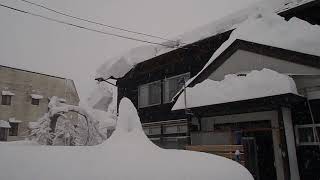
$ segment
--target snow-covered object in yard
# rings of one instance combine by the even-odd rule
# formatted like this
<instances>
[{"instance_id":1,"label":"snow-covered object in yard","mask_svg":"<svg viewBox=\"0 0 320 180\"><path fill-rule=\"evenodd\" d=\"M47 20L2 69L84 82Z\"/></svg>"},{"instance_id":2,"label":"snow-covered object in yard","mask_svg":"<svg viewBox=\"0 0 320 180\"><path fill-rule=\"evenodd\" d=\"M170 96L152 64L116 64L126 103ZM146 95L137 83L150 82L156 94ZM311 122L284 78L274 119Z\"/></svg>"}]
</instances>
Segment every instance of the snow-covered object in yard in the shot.
<instances>
[{"instance_id":1,"label":"snow-covered object in yard","mask_svg":"<svg viewBox=\"0 0 320 180\"><path fill-rule=\"evenodd\" d=\"M2 93L2 95L14 96L15 94L10 91L6 90L3 90Z\"/></svg>"},{"instance_id":2,"label":"snow-covered object in yard","mask_svg":"<svg viewBox=\"0 0 320 180\"><path fill-rule=\"evenodd\" d=\"M23 180L69 180L73 179L80 180L151 180L164 180L162 179L177 180L193 179L200 180L253 180L252 175L240 164L229 159L211 154L181 150L168 150L162 149L153 144L146 136L143 131L137 112L130 100L125 98L120 102L119 117L117 127L111 138L100 145L94 146L68 147L61 147L25 145L11 145L7 143L0 143L1 152L0 158L4 163L0 163L0 179Z\"/></svg>"},{"instance_id":3,"label":"snow-covered object in yard","mask_svg":"<svg viewBox=\"0 0 320 180\"><path fill-rule=\"evenodd\" d=\"M43 96L38 94L31 94L31 98L34 99L43 99Z\"/></svg>"},{"instance_id":4,"label":"snow-covered object in yard","mask_svg":"<svg viewBox=\"0 0 320 180\"><path fill-rule=\"evenodd\" d=\"M255 70L249 73L245 76L238 76L234 74L226 75L223 81L215 81L208 79L198 84L193 87L188 87L186 90L187 108L190 108L203 106L224 103L238 101L283 94L289 93L298 94L294 80L290 77L286 75L278 73L272 70L264 69L260 71ZM173 107L172 110L185 109L184 94L185 93L181 93L177 101Z\"/></svg>"},{"instance_id":5,"label":"snow-covered object in yard","mask_svg":"<svg viewBox=\"0 0 320 180\"><path fill-rule=\"evenodd\" d=\"M111 103L113 99L113 93L108 89L106 87L104 88L101 86L97 86L99 87L96 87L87 100L88 105L94 109L96 109L104 111L108 111L109 106Z\"/></svg>"},{"instance_id":6,"label":"snow-covered object in yard","mask_svg":"<svg viewBox=\"0 0 320 180\"><path fill-rule=\"evenodd\" d=\"M256 3L255 3L248 7L226 16L221 19L200 27L188 32L182 34L172 39L173 40L162 43L166 46L157 45L153 45L143 46L135 48L124 54L120 56L109 59L101 66L98 68L96 76L97 78L101 77L107 79L111 77L117 78L121 78L127 73L137 64L166 53L174 50L181 47L201 40L236 28L242 23L248 19L252 14L256 14L261 11L265 11L279 13L315 0L262 0Z\"/></svg>"},{"instance_id":7,"label":"snow-covered object in yard","mask_svg":"<svg viewBox=\"0 0 320 180\"><path fill-rule=\"evenodd\" d=\"M235 29L230 36L230 38L219 47L201 71L194 77L189 80L187 84L189 84L206 68L218 57L237 39L244 40L261 44L299 52L313 55L320 56L320 26L316 25L312 25L307 22L297 18L292 18L288 21L274 13L270 13L265 11L262 11L254 15L249 18Z\"/></svg>"},{"instance_id":8,"label":"snow-covered object in yard","mask_svg":"<svg viewBox=\"0 0 320 180\"><path fill-rule=\"evenodd\" d=\"M11 127L9 123L9 122L2 120L0 120L0 128L11 128Z\"/></svg>"}]
</instances>

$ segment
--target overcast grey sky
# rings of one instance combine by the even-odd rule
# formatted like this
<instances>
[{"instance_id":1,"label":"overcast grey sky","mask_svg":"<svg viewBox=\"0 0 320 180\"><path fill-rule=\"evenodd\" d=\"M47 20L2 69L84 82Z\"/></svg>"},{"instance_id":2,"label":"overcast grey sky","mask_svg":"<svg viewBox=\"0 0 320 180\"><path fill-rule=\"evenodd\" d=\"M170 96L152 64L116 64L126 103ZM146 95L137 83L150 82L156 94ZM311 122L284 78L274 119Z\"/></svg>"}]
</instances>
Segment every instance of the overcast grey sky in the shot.
<instances>
[{"instance_id":1,"label":"overcast grey sky","mask_svg":"<svg viewBox=\"0 0 320 180\"><path fill-rule=\"evenodd\" d=\"M46 21L41 19L2 8L0 8L0 64L3 65L69 78L74 80L78 91L82 99L86 98L95 85L94 77L96 68L109 58L142 44L138 42L113 37L70 27L60 24ZM212 21L247 6L251 3L259 1L257 0L30 0L58 10L70 13L77 16L90 19L112 25L156 35L168 38L175 36ZM26 4L19 0L0 0L1 3L22 9L27 10L52 17L114 33L119 32L81 22L72 20ZM127 35L127 33L121 33Z\"/></svg>"}]
</instances>

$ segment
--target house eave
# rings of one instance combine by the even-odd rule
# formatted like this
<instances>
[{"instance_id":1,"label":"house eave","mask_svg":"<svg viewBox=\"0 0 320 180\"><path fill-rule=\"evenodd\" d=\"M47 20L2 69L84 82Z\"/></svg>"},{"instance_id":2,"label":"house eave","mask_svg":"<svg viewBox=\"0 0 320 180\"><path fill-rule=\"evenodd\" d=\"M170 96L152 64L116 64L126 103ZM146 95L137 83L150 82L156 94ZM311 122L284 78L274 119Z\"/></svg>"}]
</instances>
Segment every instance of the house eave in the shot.
<instances>
[{"instance_id":1,"label":"house eave","mask_svg":"<svg viewBox=\"0 0 320 180\"><path fill-rule=\"evenodd\" d=\"M281 107L291 107L296 104L302 102L306 101L306 98L302 96L291 93L288 93L284 94L264 97L245 100L216 104L198 107L189 108L194 115L202 117L224 115L237 114L254 112L265 111L276 110L280 108Z\"/></svg>"}]
</instances>

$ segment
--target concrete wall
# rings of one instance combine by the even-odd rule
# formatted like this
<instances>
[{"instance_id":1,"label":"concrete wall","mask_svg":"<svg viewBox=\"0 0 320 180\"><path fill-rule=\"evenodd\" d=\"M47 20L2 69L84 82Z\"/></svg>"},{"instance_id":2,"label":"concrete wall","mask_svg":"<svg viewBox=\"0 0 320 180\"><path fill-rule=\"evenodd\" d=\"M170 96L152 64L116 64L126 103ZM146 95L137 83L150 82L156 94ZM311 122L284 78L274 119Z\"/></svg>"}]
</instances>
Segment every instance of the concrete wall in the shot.
<instances>
[{"instance_id":1,"label":"concrete wall","mask_svg":"<svg viewBox=\"0 0 320 180\"><path fill-rule=\"evenodd\" d=\"M290 62L270 57L242 50L238 50L227 60L217 69L211 74L209 78L215 80L220 80L224 79L224 75L231 74L242 72L246 72L254 70L260 70L266 68L274 70L280 73L297 74L315 74L320 75L320 69L315 68Z\"/></svg>"},{"instance_id":2,"label":"concrete wall","mask_svg":"<svg viewBox=\"0 0 320 180\"><path fill-rule=\"evenodd\" d=\"M36 120L45 113L47 112L48 98L54 96L66 99L66 103L76 105L79 103L79 98L74 84L72 80L26 71L7 67L0 66L0 93L4 90L8 90L14 93L14 96L12 96L11 105L0 105L0 119L8 121L10 117L22 121L19 126L19 136L27 135L27 131L28 123ZM42 98L39 105L31 105L31 94L38 94L43 96L43 100ZM13 140L17 139L17 137L9 137L9 140Z\"/></svg>"}]
</instances>

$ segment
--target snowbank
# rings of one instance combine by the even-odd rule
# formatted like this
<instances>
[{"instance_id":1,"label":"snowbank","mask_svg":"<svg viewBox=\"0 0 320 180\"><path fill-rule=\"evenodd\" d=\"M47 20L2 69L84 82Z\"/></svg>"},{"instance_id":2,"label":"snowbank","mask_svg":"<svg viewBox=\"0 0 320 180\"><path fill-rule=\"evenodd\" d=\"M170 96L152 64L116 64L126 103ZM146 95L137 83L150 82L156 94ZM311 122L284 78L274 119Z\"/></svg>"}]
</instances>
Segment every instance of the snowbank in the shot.
<instances>
[{"instance_id":1,"label":"snowbank","mask_svg":"<svg viewBox=\"0 0 320 180\"><path fill-rule=\"evenodd\" d=\"M220 46L213 55L201 71L193 78L189 80L188 84L192 82L195 77L199 75L206 68L237 39L239 39L257 43L290 50L294 51L313 55L320 56L320 26L316 25L312 25L305 21L301 20L297 18L292 18L288 21L281 17L276 14L270 13L265 11L261 11L258 13L253 15L240 25L232 33L229 39Z\"/></svg>"},{"instance_id":2,"label":"snowbank","mask_svg":"<svg viewBox=\"0 0 320 180\"><path fill-rule=\"evenodd\" d=\"M111 77L117 78L121 78L128 72L137 64L166 53L174 50L178 48L198 41L227 31L238 27L238 25L247 20L252 14L256 14L263 10L265 11L278 13L304 4L315 0L262 0L244 9L238 11L218 20L203 26L195 29L189 32L184 33L174 38L170 41L164 42L166 46L162 46L158 45L154 46L153 45L137 47L122 55L114 58L108 59L102 66L98 68L96 76L97 78L101 77L107 79Z\"/></svg>"},{"instance_id":3,"label":"snowbank","mask_svg":"<svg viewBox=\"0 0 320 180\"><path fill-rule=\"evenodd\" d=\"M187 108L203 106L224 103L257 98L270 96L282 94L291 93L297 94L297 91L295 83L292 78L286 75L277 73L277 72L268 69L264 69L260 71L253 71L249 73L245 76L238 76L234 74L226 75L223 81L215 81L208 79L202 82L191 88L186 89L187 104ZM173 107L172 110L185 109L184 93L182 93Z\"/></svg>"},{"instance_id":4,"label":"snowbank","mask_svg":"<svg viewBox=\"0 0 320 180\"><path fill-rule=\"evenodd\" d=\"M169 179L170 180L183 180L187 179L208 180L253 180L251 174L241 165L234 161L221 157L209 154L180 150L165 150L158 147L148 140L144 133L136 110L130 100L124 98L120 103L120 113L117 127L111 138L101 145L88 147L71 147L16 145L11 145L7 143L0 143L1 152L0 157L3 163L0 164L0 179L13 180L19 180L23 179L28 180L86 180L90 179L95 180L157 180Z\"/></svg>"}]
</instances>

